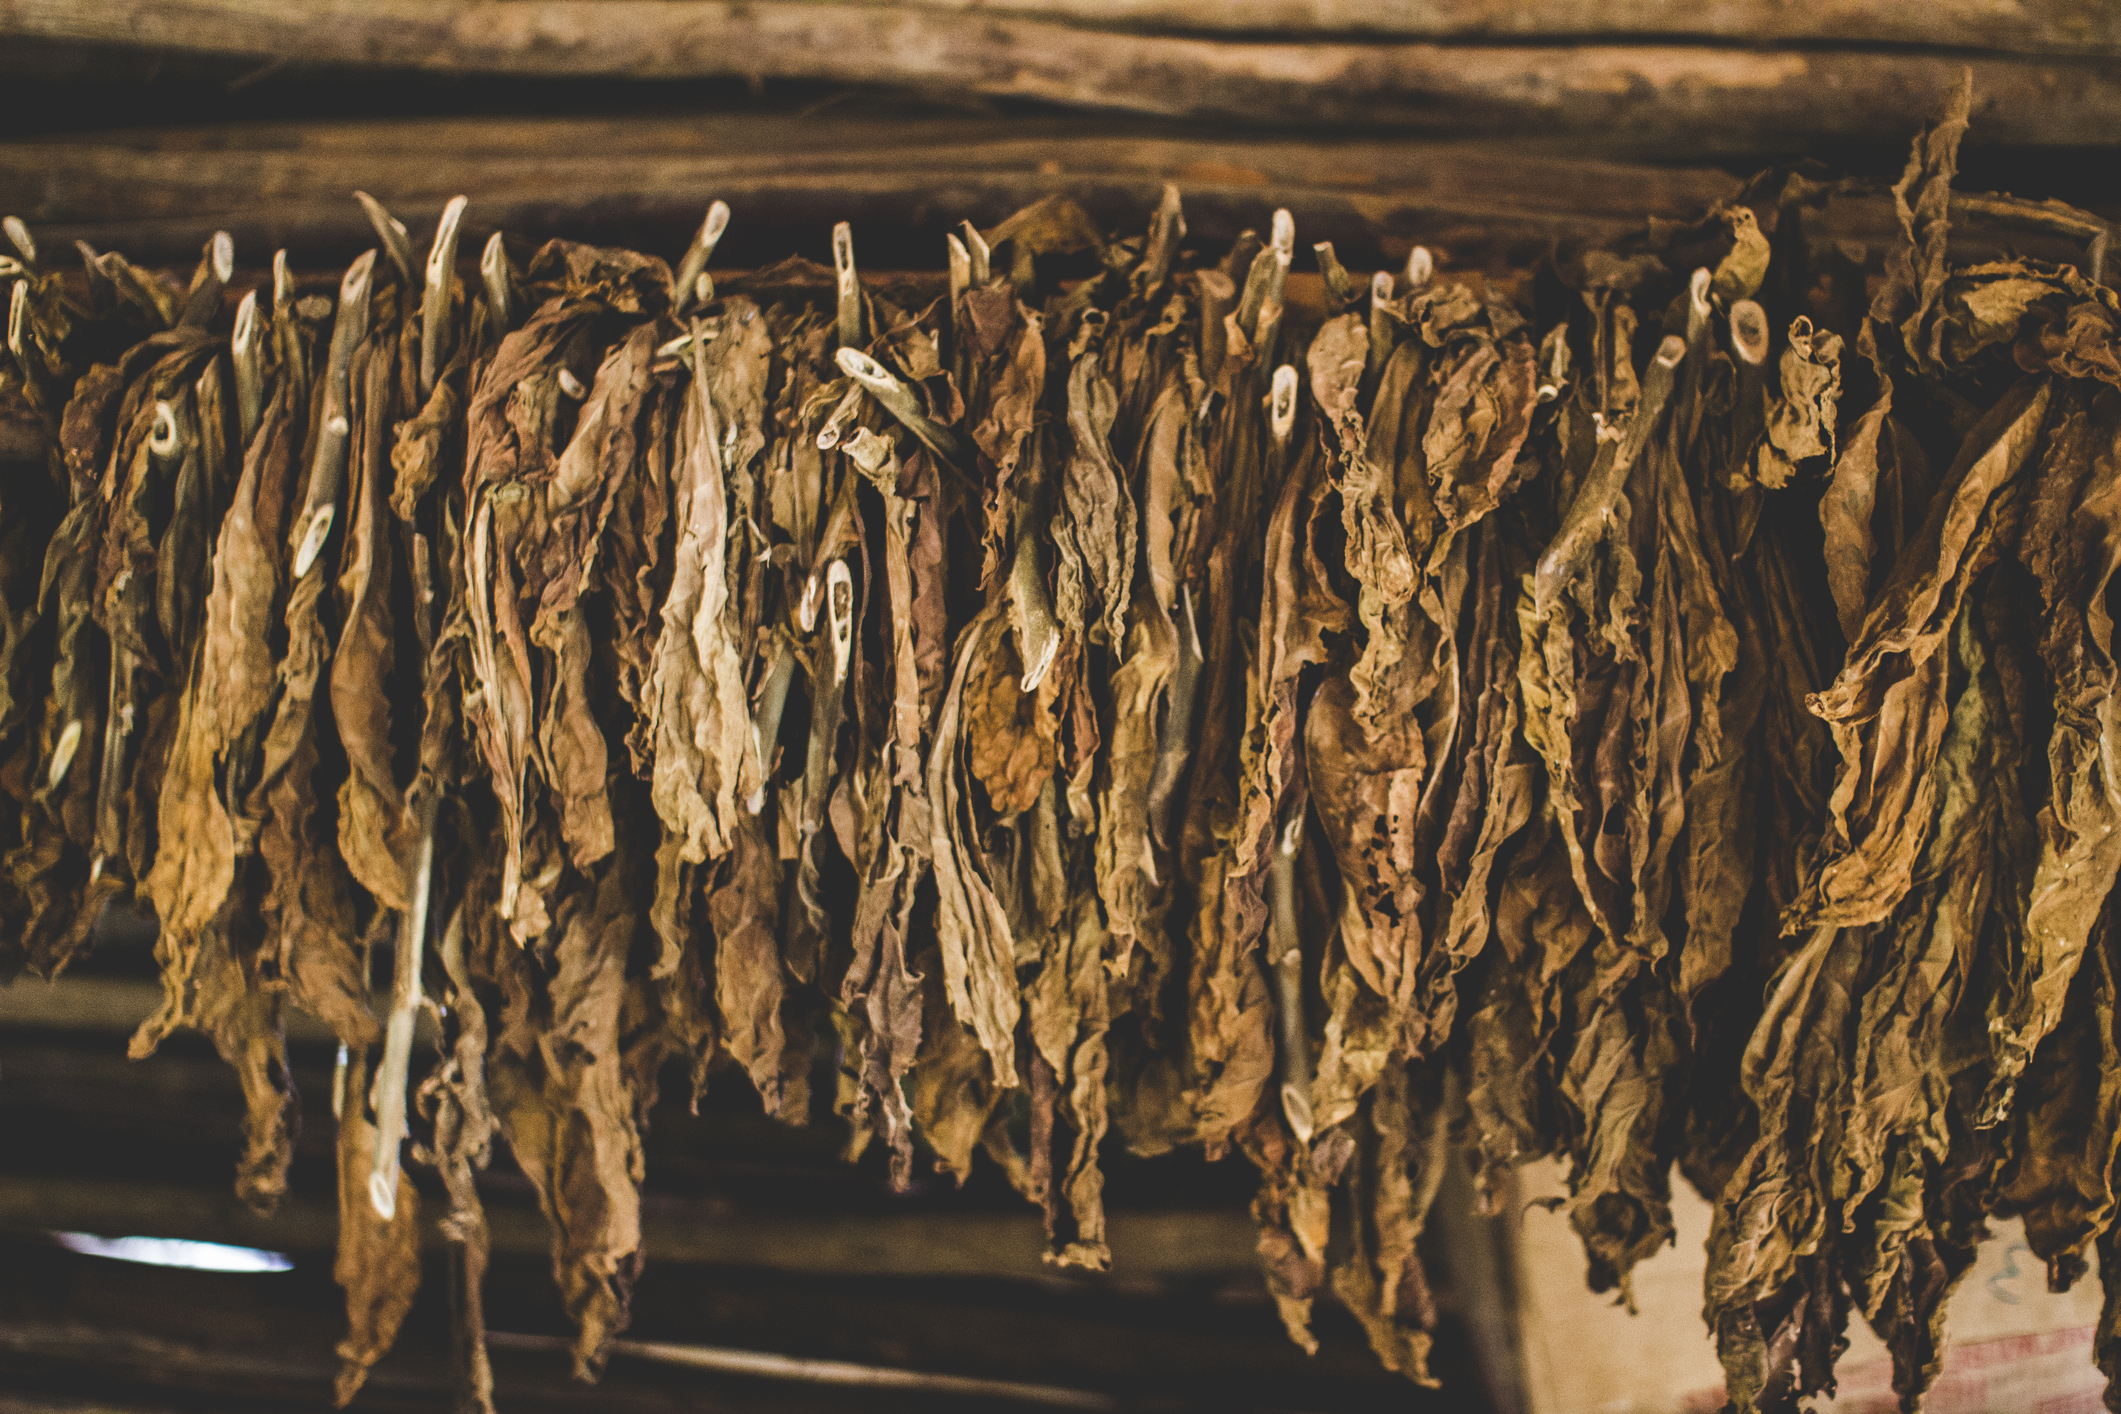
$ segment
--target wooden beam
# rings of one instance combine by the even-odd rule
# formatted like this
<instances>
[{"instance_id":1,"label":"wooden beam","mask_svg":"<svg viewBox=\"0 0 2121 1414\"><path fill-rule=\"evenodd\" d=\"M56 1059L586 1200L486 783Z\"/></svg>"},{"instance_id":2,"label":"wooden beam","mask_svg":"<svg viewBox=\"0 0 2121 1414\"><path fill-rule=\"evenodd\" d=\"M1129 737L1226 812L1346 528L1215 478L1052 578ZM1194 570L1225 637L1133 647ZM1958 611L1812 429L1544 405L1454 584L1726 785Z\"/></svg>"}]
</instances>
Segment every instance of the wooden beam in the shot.
<instances>
[{"instance_id":1,"label":"wooden beam","mask_svg":"<svg viewBox=\"0 0 2121 1414\"><path fill-rule=\"evenodd\" d=\"M1000 12L803 0L342 0L299 6L271 0L0 0L0 35L308 64L534 77L784 80L939 89L1154 116L1207 118L1246 125L1335 124L1459 135L1527 132L1594 139L1614 151L1651 148L1667 155L1800 150L1831 139L1900 140L1936 110L1969 61L1958 53L1688 44L1568 43L1575 33L1543 33L1539 44L1308 41L1101 30ZM1977 52L1970 59L1979 96L1976 139L1996 143L2105 144L2121 126L2121 76L2111 70L2111 20L2093 26L2076 62Z\"/></svg>"},{"instance_id":2,"label":"wooden beam","mask_svg":"<svg viewBox=\"0 0 2121 1414\"><path fill-rule=\"evenodd\" d=\"M1091 29L1169 34L1279 36L1289 40L1398 39L1450 42L1724 42L1751 47L1769 44L1893 45L2025 55L2121 56L2121 9L2074 0L1930 0L1915 6L1900 0L1814 0L1800 6L1771 0L1449 0L1213 0L879 0L891 8L975 16L1041 20Z\"/></svg>"},{"instance_id":3,"label":"wooden beam","mask_svg":"<svg viewBox=\"0 0 2121 1414\"><path fill-rule=\"evenodd\" d=\"M526 119L481 118L232 125L0 143L0 208L28 219L46 246L64 251L76 238L141 259L191 262L214 229L229 229L247 263L284 244L299 261L343 258L373 239L349 191L369 190L416 228L458 192L471 197L466 233L563 234L654 249L665 238L677 253L711 200L728 200L735 216L718 262L766 264L796 250L821 258L833 222L853 219L865 266L942 267L942 233L961 218L989 225L1050 192L1070 194L1113 228L1138 229L1168 181L1181 187L1190 232L1212 241L1264 226L1275 206L1289 206L1304 236L1398 259L1418 240L1476 260L1489 251L1523 261L1560 239L1613 240L1653 218L1687 219L1739 190L1735 179L1718 169L1647 167L1535 155L1501 146L1384 138L1328 142L1153 127L1146 132L1097 118L872 120L827 114L813 117L741 115ZM876 242L902 239L905 253L876 249Z\"/></svg>"}]
</instances>

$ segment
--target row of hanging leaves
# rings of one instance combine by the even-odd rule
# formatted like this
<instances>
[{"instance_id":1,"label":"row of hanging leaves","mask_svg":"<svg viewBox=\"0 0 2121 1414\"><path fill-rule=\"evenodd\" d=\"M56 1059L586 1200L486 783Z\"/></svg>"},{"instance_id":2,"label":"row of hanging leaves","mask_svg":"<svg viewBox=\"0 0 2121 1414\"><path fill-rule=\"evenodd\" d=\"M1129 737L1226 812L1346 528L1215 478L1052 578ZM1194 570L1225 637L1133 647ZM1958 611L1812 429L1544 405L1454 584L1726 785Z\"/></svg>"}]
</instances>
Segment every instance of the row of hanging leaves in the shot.
<instances>
[{"instance_id":1,"label":"row of hanging leaves","mask_svg":"<svg viewBox=\"0 0 2121 1414\"><path fill-rule=\"evenodd\" d=\"M1203 263L1170 190L1145 233L1111 240L1063 199L949 238L948 294L902 309L859 277L845 226L830 271L796 260L718 290L706 267L728 216L718 205L681 262L555 240L518 269L497 237L461 279L453 203L425 262L388 212L332 299L300 294L284 263L223 322L234 252L217 237L185 292L107 252L68 285L14 220L6 397L52 429L51 465L0 484L0 749L6 966L56 974L114 898L153 909L165 999L131 1050L195 1027L238 1069L248 1109L237 1191L262 1210L284 1195L298 1109L284 1057L288 1005L336 1031L344 1403L395 1337L418 1281L418 1198L399 1151L438 1171L461 1261L466 1391L491 1408L478 1293L487 1248L477 1180L499 1136L541 1197L581 1373L600 1368L639 1273L644 1122L666 1063L742 1071L774 1116L804 1122L818 1045L837 1046L837 1110L907 1184L918 1152L961 1181L982 1151L1044 1215L1050 1261L1106 1266L1100 1148L1239 1150L1259 1168L1260 1254L1291 1337L1309 1348L1312 1303L1328 1293L1357 1314L1383 1362L1421 1381L1435 1313L1416 1240L1453 1145L1499 1212L1515 1165L1559 1155L1596 1290L1670 1242L1673 1166L1715 1205L1706 1303L1735 1409L1783 1409L1826 1390L1852 1312L1886 1340L1908 1408L1938 1371L1944 1305L1992 1215L2017 1215L2058 1287L2116 1253L2121 828L2111 580L2121 557L2121 302L2072 266L1947 262L1948 193L1970 95L1962 90L1892 188L1901 231L1880 279L1802 227L1831 187L1775 172L1724 210L1510 280L1439 274L1426 250L1363 283L1316 246L1326 309L1299 328L1284 308L1295 237L1287 215ZM414 1012L437 1016L439 1057L408 1095ZM2121 1310L2110 1297L2095 1354L2121 1367ZM369 954L394 939L395 978L371 991Z\"/></svg>"}]
</instances>

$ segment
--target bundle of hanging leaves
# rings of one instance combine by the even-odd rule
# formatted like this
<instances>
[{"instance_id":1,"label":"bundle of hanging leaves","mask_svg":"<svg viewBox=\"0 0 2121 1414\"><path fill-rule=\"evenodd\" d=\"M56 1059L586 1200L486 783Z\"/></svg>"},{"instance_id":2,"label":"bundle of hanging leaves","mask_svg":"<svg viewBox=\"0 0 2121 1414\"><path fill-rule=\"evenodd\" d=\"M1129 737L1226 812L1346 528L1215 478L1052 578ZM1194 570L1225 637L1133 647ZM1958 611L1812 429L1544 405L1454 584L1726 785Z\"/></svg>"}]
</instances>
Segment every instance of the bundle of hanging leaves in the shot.
<instances>
[{"instance_id":1,"label":"bundle of hanging leaves","mask_svg":"<svg viewBox=\"0 0 2121 1414\"><path fill-rule=\"evenodd\" d=\"M283 1195L298 1107L283 1060L286 1007L321 1017L344 1043L337 1093L346 1400L392 1341L417 1281L417 1198L399 1151L438 1171L467 1283L457 1307L475 1400L490 1405L477 1294L486 1248L477 1180L499 1136L541 1197L582 1372L599 1368L639 1270L643 1122L666 1062L745 1074L771 1114L803 1123L817 1047L837 1043L837 1111L909 1182L917 1153L962 1180L982 1150L1044 1214L1051 1261L1105 1267L1100 1148L1240 1150L1259 1169L1260 1254L1293 1339L1328 1293L1358 1315L1383 1361L1421 1381L1434 1311L1415 1240L1454 1144L1499 1211L1513 1165L1559 1155L1596 1290L1670 1242L1673 1166L1715 1205L1706 1302L1737 1409L1783 1409L1826 1389L1852 1314L1883 1336L1910 1409L1938 1368L1944 1306L1992 1215L2016 1215L2059 1288L2099 1249L2113 1291L2121 1120L2121 771L2111 582L2121 554L2121 300L2071 266L1946 259L1963 91L1892 188L1901 232L1881 275L1804 229L1826 186L1771 173L1728 208L1514 278L1439 273L1426 250L1364 282L1317 246L1323 308L1293 315L1290 222L1203 260L1170 191L1145 233L1110 239L1059 199L949 242L948 291L901 305L858 275L844 227L834 272L799 261L714 285L718 207L682 263L555 240L517 268L498 237L460 280L453 205L424 264L393 219L328 299L277 273L223 322L232 252L213 245L188 289L85 248L85 285L45 269L17 222L5 398L49 425L51 460L0 483L0 734L8 967L57 973L114 898L154 910L166 998L132 1048L196 1027L239 1069L249 1111L237 1190L260 1209ZM435 1014L440 1056L408 1097L414 1009ZM2096 1357L2121 1369L2121 1308L2110 1295ZM370 952L394 940L395 978L370 982Z\"/></svg>"}]
</instances>

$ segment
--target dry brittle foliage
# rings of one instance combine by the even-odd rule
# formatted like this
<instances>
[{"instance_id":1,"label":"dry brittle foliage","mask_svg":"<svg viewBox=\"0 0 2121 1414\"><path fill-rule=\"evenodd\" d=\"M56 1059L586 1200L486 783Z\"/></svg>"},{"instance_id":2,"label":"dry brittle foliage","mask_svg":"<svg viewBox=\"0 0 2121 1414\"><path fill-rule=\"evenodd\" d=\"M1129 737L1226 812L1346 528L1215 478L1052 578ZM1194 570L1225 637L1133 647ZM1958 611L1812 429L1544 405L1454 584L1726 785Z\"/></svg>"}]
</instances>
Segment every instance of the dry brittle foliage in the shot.
<instances>
[{"instance_id":1,"label":"dry brittle foliage","mask_svg":"<svg viewBox=\"0 0 2121 1414\"><path fill-rule=\"evenodd\" d=\"M4 396L53 430L51 465L0 485L0 760L8 966L60 970L106 900L129 890L158 914L166 1001L134 1046L195 1026L240 1069L250 1114L237 1188L260 1207L282 1195L298 1108L284 1070L283 1006L321 1016L347 1045L338 1114L348 1399L405 1317L417 1271L413 1190L375 1166L402 1133L404 1053L383 1038L420 992L441 1003L441 1056L414 1101L413 1155L441 1171L463 1263L467 1398L489 1402L476 1288L486 1244L475 1179L500 1136L541 1197L582 1371L598 1369L640 1272L644 1119L665 1060L746 1075L771 1114L802 1124L821 1038L842 1054L836 1107L903 1185L923 1158L961 1179L982 1151L1044 1212L1051 1261L1107 1266L1099 1148L1239 1150L1258 1165L1262 1260L1295 1340L1326 1293L1353 1309L1385 1363L1421 1381L1435 1310L1415 1240L1454 1144L1497 1204L1513 1165L1557 1154L1597 1289L1671 1241L1673 1168L1715 1204L1706 1302L1738 1409L1785 1409L1824 1390L1852 1314L1885 1338L1911 1403L1937 1371L1946 1299L1993 1215L2017 1215L2059 1285L2118 1247L2121 732L2111 597L2121 556L2121 300L2071 267L1949 261L1948 192L1969 103L1962 91L1892 188L1902 234L1869 294L1848 254L1804 236L1819 184L1773 173L1698 223L1555 259L1533 280L1437 272L1428 251L1363 286L1321 246L1325 308L1292 313L1288 220L1204 263L1171 192L1144 234L1107 239L1059 200L953 245L949 294L915 309L796 261L723 296L650 257L554 241L519 271L494 246L479 285L365 256L329 302L280 284L223 337L216 249L183 295L113 255L91 258L85 304L26 259ZM425 970L418 988L371 994L370 950L395 935ZM2121 1373L2121 1301L2097 1353Z\"/></svg>"}]
</instances>

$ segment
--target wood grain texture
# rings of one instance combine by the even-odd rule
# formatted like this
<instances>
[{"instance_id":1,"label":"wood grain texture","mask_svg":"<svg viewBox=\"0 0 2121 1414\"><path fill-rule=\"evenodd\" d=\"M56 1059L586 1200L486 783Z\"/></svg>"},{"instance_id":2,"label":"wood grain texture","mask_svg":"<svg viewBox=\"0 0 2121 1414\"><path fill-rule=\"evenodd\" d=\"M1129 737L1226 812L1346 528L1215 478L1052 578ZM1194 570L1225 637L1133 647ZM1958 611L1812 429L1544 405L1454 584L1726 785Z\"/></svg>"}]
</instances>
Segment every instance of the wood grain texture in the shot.
<instances>
[{"instance_id":1,"label":"wood grain texture","mask_svg":"<svg viewBox=\"0 0 2121 1414\"><path fill-rule=\"evenodd\" d=\"M2050 1L2048 21L2023 25L2046 58L1992 50L1977 29L1882 20L1884 6L1841 5L1872 20L1850 26L1865 42L1922 43L1927 50L1832 48L1839 38L1795 26L1793 48L1691 43L1438 43L1118 31L1000 10L763 0L753 3L689 0L340 0L300 7L259 0L7 0L0 4L0 35L317 64L540 77L787 79L950 90L1117 112L1254 124L1337 124L1455 134L1530 132L1593 135L1616 151L1636 145L1673 155L1796 149L1836 137L1900 136L1932 112L1970 59L1983 108L1977 119L1981 141L2096 145L2121 127L2121 78L2112 71L2115 20ZM1738 38L1742 9L1731 2L1711 10L1716 28ZM1550 41L1582 37L1574 30L1510 30L1511 38ZM1451 34L1488 35L1477 20ZM1644 6L1675 20L1677 6Z\"/></svg>"},{"instance_id":2,"label":"wood grain texture","mask_svg":"<svg viewBox=\"0 0 2121 1414\"><path fill-rule=\"evenodd\" d=\"M373 239L350 190L369 190L417 230L459 191L471 197L464 245L496 228L534 239L550 233L680 250L710 200L728 200L735 219L717 264L767 263L793 251L825 259L824 235L838 219L856 222L866 267L941 268L942 232L962 218L989 225L1050 192L1068 193L1106 224L1129 225L1154 208L1166 181L1180 186L1192 234L1213 241L1265 223L1276 205L1290 207L1306 240L1335 239L1350 256L1400 257L1418 240L1466 254L1537 252L1559 238L1615 239L1651 217L1686 218L1739 190L1729 174L1706 168L1651 168L1528 155L1503 148L1391 138L1336 143L1125 133L1104 119L875 121L816 117L459 119L220 126L0 144L0 209L21 214L55 250L78 238L143 259L190 261L214 229L229 229L247 263L284 244L300 262L342 257Z\"/></svg>"}]
</instances>

